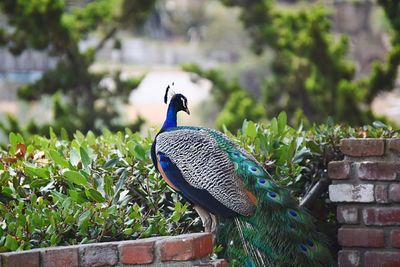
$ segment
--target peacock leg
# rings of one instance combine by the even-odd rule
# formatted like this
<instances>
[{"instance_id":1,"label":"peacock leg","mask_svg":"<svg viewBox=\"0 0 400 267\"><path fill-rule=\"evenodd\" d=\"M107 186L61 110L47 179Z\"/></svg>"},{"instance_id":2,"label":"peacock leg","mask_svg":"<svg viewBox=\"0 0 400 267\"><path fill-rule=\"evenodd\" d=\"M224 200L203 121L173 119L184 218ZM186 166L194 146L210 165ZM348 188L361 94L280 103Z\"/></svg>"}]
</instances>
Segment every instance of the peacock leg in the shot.
<instances>
[{"instance_id":1,"label":"peacock leg","mask_svg":"<svg viewBox=\"0 0 400 267\"><path fill-rule=\"evenodd\" d=\"M215 215L211 213L210 212L211 221L212 219L211 228L211 233L215 236L217 232L217 228L219 223L219 218Z\"/></svg>"},{"instance_id":2,"label":"peacock leg","mask_svg":"<svg viewBox=\"0 0 400 267\"><path fill-rule=\"evenodd\" d=\"M204 209L199 206L195 205L194 208L200 217L201 220L203 224L204 230L206 232L211 232L212 224L212 218L210 213Z\"/></svg>"}]
</instances>

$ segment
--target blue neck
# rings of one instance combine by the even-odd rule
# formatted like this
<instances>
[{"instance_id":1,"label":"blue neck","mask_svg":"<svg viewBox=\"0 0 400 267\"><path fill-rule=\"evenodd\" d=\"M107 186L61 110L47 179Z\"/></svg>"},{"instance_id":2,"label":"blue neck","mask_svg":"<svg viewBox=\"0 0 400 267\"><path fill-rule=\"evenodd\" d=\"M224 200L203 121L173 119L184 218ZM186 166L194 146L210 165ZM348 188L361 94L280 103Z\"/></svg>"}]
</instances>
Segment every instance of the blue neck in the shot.
<instances>
[{"instance_id":1,"label":"blue neck","mask_svg":"<svg viewBox=\"0 0 400 267\"><path fill-rule=\"evenodd\" d=\"M171 102L168 108L166 120L165 120L163 125L161 129L161 130L165 130L169 128L177 127L177 111L175 107Z\"/></svg>"}]
</instances>

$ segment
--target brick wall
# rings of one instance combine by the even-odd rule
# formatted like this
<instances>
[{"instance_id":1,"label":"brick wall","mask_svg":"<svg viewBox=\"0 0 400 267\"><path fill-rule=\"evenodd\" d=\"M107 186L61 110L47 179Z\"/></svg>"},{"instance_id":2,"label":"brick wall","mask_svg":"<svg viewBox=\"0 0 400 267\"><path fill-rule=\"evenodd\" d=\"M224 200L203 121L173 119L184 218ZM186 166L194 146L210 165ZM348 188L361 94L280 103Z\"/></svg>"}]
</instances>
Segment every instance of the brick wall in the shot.
<instances>
[{"instance_id":1,"label":"brick wall","mask_svg":"<svg viewBox=\"0 0 400 267\"><path fill-rule=\"evenodd\" d=\"M198 233L196 234L190 234L173 237L158 237L138 240L80 245L30 250L20 252L0 253L0 267L63 267L116 266L121 267L128 266L187 267L191 266L214 267L228 267L226 260L210 260L210 255L213 247L211 234Z\"/></svg>"},{"instance_id":2,"label":"brick wall","mask_svg":"<svg viewBox=\"0 0 400 267\"><path fill-rule=\"evenodd\" d=\"M343 161L331 162L328 167L328 173L333 182L329 189L330 200L337 203L337 219L341 226L338 232L338 243L342 247L338 254L338 267L356 267L360 266L371 267L400 267L400 145L400 139L344 139L341 143L341 150L345 156Z\"/></svg>"}]
</instances>

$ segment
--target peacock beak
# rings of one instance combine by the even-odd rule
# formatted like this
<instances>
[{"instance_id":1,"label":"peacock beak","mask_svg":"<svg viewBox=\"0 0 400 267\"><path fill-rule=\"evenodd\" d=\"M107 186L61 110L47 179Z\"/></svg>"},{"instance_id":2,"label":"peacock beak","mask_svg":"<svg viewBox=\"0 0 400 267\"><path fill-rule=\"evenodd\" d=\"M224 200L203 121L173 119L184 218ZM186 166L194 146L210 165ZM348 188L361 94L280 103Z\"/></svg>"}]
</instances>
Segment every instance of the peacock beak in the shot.
<instances>
[{"instance_id":1,"label":"peacock beak","mask_svg":"<svg viewBox=\"0 0 400 267\"><path fill-rule=\"evenodd\" d=\"M188 108L185 108L184 112L185 111L189 116L190 114L190 112Z\"/></svg>"}]
</instances>

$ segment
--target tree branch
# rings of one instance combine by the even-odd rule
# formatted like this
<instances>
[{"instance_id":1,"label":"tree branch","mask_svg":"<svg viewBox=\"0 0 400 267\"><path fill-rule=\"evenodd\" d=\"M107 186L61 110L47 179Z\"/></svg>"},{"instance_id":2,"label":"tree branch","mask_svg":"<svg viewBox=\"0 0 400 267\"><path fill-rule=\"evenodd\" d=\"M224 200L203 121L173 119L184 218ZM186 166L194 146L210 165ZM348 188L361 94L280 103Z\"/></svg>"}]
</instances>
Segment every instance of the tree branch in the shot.
<instances>
[{"instance_id":1,"label":"tree branch","mask_svg":"<svg viewBox=\"0 0 400 267\"><path fill-rule=\"evenodd\" d=\"M117 31L117 27L116 26L112 28L103 38L97 45L95 49L95 53L96 53L101 49L102 49L105 44L110 38L114 36Z\"/></svg>"},{"instance_id":2,"label":"tree branch","mask_svg":"<svg viewBox=\"0 0 400 267\"><path fill-rule=\"evenodd\" d=\"M311 209L316 199L320 197L323 193L327 191L328 187L331 183L331 181L328 177L326 173L324 173L320 179L313 187L302 199L300 203L300 207L305 207L303 208Z\"/></svg>"}]
</instances>

